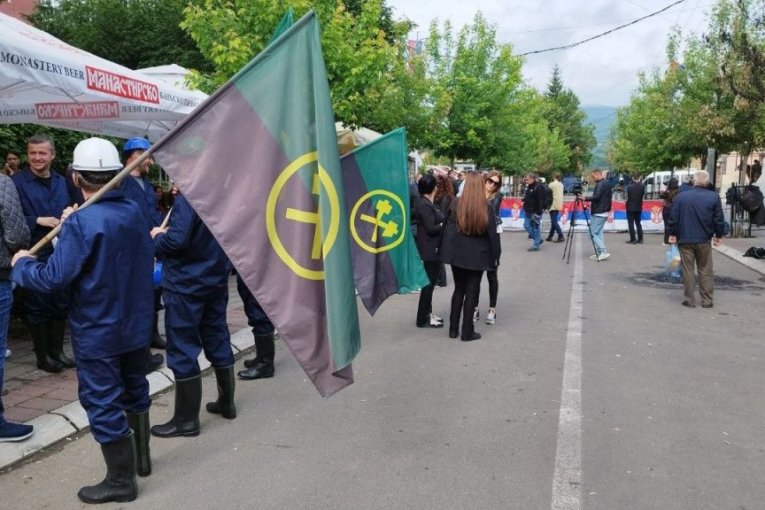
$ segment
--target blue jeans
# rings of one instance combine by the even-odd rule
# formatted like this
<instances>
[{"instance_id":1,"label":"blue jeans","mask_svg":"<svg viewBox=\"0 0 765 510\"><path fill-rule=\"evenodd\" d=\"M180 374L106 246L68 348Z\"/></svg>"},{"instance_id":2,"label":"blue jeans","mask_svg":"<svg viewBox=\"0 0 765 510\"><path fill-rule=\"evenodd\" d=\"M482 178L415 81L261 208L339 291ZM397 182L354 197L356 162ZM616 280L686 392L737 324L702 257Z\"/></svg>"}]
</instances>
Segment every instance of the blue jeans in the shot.
<instances>
[{"instance_id":1,"label":"blue jeans","mask_svg":"<svg viewBox=\"0 0 765 510\"><path fill-rule=\"evenodd\" d=\"M549 238L552 238L554 233L558 234L559 238L563 238L563 233L558 221L559 211L557 210L550 210L549 213L551 223L551 227L549 233Z\"/></svg>"},{"instance_id":2,"label":"blue jeans","mask_svg":"<svg viewBox=\"0 0 765 510\"><path fill-rule=\"evenodd\" d=\"M590 235L596 247L597 253L599 255L608 251L604 242L604 229L607 219L607 217L593 215L590 219Z\"/></svg>"},{"instance_id":3,"label":"blue jeans","mask_svg":"<svg viewBox=\"0 0 765 510\"><path fill-rule=\"evenodd\" d=\"M524 228L532 238L534 248L538 248L541 244L541 237L540 224L532 219L530 215L526 215L524 219Z\"/></svg>"},{"instance_id":4,"label":"blue jeans","mask_svg":"<svg viewBox=\"0 0 765 510\"><path fill-rule=\"evenodd\" d=\"M4 377L4 372L6 361L6 352L10 315L13 299L12 289L10 280L0 280L0 395L2 392ZM4 412L4 408L0 397L0 426L5 425Z\"/></svg>"}]
</instances>

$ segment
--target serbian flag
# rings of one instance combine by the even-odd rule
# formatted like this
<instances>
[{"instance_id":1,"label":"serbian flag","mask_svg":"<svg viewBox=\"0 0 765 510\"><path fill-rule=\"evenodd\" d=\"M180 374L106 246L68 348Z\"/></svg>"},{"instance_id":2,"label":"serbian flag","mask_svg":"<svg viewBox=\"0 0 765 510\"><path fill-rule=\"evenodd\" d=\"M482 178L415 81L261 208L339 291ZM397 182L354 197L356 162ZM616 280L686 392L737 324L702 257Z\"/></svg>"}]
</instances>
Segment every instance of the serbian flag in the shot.
<instances>
[{"instance_id":1,"label":"serbian flag","mask_svg":"<svg viewBox=\"0 0 765 510\"><path fill-rule=\"evenodd\" d=\"M286 30L152 149L155 159L167 171L220 244L320 394L327 397L353 382L350 364L361 346L351 261L347 217L330 95L320 43L319 25L312 11Z\"/></svg>"},{"instance_id":2,"label":"serbian flag","mask_svg":"<svg viewBox=\"0 0 765 510\"><path fill-rule=\"evenodd\" d=\"M408 293L426 286L429 282L410 229L410 212L406 138L405 130L400 128L360 147L342 157L341 163L345 192L346 207L348 211L355 285L361 299L368 312L373 316L386 297L397 293Z\"/></svg>"}]
</instances>

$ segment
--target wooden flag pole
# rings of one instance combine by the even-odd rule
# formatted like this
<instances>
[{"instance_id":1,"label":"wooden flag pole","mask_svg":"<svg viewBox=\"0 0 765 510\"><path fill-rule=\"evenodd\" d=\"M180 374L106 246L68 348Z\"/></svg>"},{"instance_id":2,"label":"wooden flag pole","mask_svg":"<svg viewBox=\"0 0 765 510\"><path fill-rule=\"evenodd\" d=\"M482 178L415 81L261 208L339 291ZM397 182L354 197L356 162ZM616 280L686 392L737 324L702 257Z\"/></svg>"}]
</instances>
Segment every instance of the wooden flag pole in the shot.
<instances>
[{"instance_id":1,"label":"wooden flag pole","mask_svg":"<svg viewBox=\"0 0 765 510\"><path fill-rule=\"evenodd\" d=\"M162 229L166 228L169 222L170 214L172 211L172 206L168 211L160 227Z\"/></svg>"},{"instance_id":2,"label":"wooden flag pole","mask_svg":"<svg viewBox=\"0 0 765 510\"><path fill-rule=\"evenodd\" d=\"M97 191L81 205L79 206L77 210L84 208L99 200L104 194L116 188L119 183L144 161L151 156L151 151L145 151L134 161L121 170L116 176ZM42 248L53 240L57 236L61 229L62 221L56 226L50 232L33 246L29 251L30 255L34 255Z\"/></svg>"}]
</instances>

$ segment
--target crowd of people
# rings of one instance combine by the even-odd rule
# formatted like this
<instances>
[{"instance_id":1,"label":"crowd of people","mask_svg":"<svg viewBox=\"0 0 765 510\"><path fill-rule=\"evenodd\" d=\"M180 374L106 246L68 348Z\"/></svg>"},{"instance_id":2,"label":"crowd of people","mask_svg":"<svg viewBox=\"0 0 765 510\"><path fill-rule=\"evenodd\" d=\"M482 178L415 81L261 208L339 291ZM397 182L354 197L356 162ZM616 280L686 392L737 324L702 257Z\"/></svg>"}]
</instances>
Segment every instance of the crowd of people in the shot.
<instances>
[{"instance_id":1,"label":"crowd of people","mask_svg":"<svg viewBox=\"0 0 765 510\"><path fill-rule=\"evenodd\" d=\"M103 482L82 488L77 495L85 503L126 502L137 498L136 477L152 474L149 437L198 436L202 394L201 373L197 358L203 351L217 377L218 397L206 404L206 412L228 419L236 419L234 360L226 318L228 283L233 268L220 246L175 185L166 192L153 186L147 175L152 163L149 141L133 137L122 146L122 158L112 142L94 137L78 143L69 169L61 174L52 168L56 156L54 140L43 134L27 140L27 166L20 166L20 158L6 157L7 175L0 175L0 372L0 391L4 374L8 328L15 287L20 301L21 316L32 338L38 369L53 373L76 367L79 400L86 412L93 437L100 444L107 472ZM255 339L256 357L246 361L238 378L248 380L274 377L275 327L240 278L238 288ZM167 423L150 426L150 401L147 374L164 363L164 357L150 348L164 349L176 382L174 415ZM34 433L33 426L6 421L0 400L0 442L25 440ZM65 320L69 320L74 361L63 352ZM115 188L105 190L126 165L131 171ZM159 333L157 313L165 307L165 338ZM161 281L156 286L152 275L157 261L162 261ZM56 234L57 244L37 243ZM104 193L97 201L87 202L97 193Z\"/></svg>"},{"instance_id":2,"label":"crowd of people","mask_svg":"<svg viewBox=\"0 0 765 510\"><path fill-rule=\"evenodd\" d=\"M0 186L0 388L4 374L8 327L14 295L20 299L21 316L31 335L38 369L53 373L76 367L79 386L78 398L86 412L94 439L100 444L107 472L103 482L82 488L77 495L84 503L125 502L137 498L136 476L149 476L152 472L149 439L199 435L202 395L201 371L197 360L202 351L211 364L217 380L217 397L205 405L206 412L231 420L236 418L234 357L226 319L231 264L219 245L177 186L165 191L148 179L152 162L149 141L139 137L125 141L121 155L110 141L92 137L77 144L70 167L61 174L54 169L55 143L49 136L37 135L28 139L25 167L18 154L8 152ZM478 305L484 272L488 279L489 303L484 322L496 325L502 226L500 212L502 177L498 171L476 172L433 171L419 177L410 190L413 233L429 282L420 292L415 325L421 328L444 328L445 320L432 312L433 289L446 286L446 265L450 266L453 283L447 336L467 342L482 338L474 327L481 317ZM695 307L694 278L699 273L702 308L713 306L711 241L717 244L725 231L719 195L707 189L708 174L699 170L693 188L681 193L675 180L664 194L665 242L678 244L682 258L686 307ZM564 242L558 216L563 207L563 186L557 173L548 187L534 172L524 176L524 226L532 242L529 252L540 252L542 217L549 210L551 226L546 241ZM246 360L238 376L242 381L274 377L275 328L241 277L236 282L255 341L256 358ZM166 361L151 348L164 350L175 379L175 408L170 421L151 426L148 374ZM612 204L612 188L601 170L592 171L595 188L588 200L589 231L598 263L609 258L603 233ZM644 189L638 179L626 188L630 245L644 242L640 219ZM33 435L33 426L5 421L0 400L0 441L21 441ZM65 320L70 324L74 360L64 353ZM125 166L132 170L114 189L104 190ZM156 285L151 275L158 260L163 264L160 282ZM158 312L165 307L165 336L158 331ZM56 247L43 241L57 233ZM88 202L91 196L106 191L98 201Z\"/></svg>"}]
</instances>

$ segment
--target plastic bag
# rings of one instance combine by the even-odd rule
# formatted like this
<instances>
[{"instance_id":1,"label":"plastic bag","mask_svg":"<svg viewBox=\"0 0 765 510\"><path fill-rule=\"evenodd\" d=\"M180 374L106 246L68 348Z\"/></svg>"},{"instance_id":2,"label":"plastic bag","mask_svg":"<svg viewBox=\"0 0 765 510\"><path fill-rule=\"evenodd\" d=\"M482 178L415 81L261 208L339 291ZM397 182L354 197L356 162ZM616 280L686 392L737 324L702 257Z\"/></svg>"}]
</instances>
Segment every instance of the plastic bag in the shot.
<instances>
[{"instance_id":1,"label":"plastic bag","mask_svg":"<svg viewBox=\"0 0 765 510\"><path fill-rule=\"evenodd\" d=\"M162 276L162 261L155 261L154 265L153 276L153 283L155 288L159 286L161 282Z\"/></svg>"},{"instance_id":2,"label":"plastic bag","mask_svg":"<svg viewBox=\"0 0 765 510\"><path fill-rule=\"evenodd\" d=\"M677 244L670 244L667 248L665 255L665 272L673 277L681 277L681 259L679 250Z\"/></svg>"}]
</instances>

